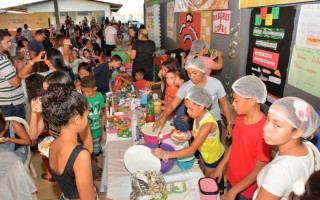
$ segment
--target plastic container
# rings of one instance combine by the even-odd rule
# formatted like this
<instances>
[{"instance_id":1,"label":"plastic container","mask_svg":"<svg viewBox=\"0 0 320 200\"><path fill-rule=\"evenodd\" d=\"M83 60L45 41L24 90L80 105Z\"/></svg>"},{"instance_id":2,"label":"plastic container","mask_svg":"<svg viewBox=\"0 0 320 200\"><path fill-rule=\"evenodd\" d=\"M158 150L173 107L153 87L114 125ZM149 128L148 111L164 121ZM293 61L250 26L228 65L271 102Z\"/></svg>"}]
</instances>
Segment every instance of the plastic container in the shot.
<instances>
[{"instance_id":1,"label":"plastic container","mask_svg":"<svg viewBox=\"0 0 320 200\"><path fill-rule=\"evenodd\" d=\"M216 181L212 178L200 178L198 182L199 186L200 198L202 200L217 200L219 196L219 190Z\"/></svg>"},{"instance_id":2,"label":"plastic container","mask_svg":"<svg viewBox=\"0 0 320 200\"><path fill-rule=\"evenodd\" d=\"M146 143L157 143L158 141L158 134L160 130L157 130L153 131L152 125L153 127L153 122L150 123L146 123L141 129L141 130L143 134L144 139ZM161 132L162 137L163 135L163 140L170 138L172 133L173 133L174 129L174 127L166 123L164 127Z\"/></svg>"},{"instance_id":3,"label":"plastic container","mask_svg":"<svg viewBox=\"0 0 320 200\"><path fill-rule=\"evenodd\" d=\"M193 155L191 156L184 157L177 159L177 164L180 169L188 170L188 169L192 168L193 164L194 164L195 156Z\"/></svg>"},{"instance_id":4,"label":"plastic container","mask_svg":"<svg viewBox=\"0 0 320 200\"><path fill-rule=\"evenodd\" d=\"M160 170L163 174L169 171L172 167L176 159L168 159L168 162L166 163L161 160L161 170ZM163 142L160 146L160 148L166 151L175 151L175 150L171 145L164 143ZM158 148L158 143L151 143L147 144L142 144L152 149L157 148Z\"/></svg>"}]
</instances>

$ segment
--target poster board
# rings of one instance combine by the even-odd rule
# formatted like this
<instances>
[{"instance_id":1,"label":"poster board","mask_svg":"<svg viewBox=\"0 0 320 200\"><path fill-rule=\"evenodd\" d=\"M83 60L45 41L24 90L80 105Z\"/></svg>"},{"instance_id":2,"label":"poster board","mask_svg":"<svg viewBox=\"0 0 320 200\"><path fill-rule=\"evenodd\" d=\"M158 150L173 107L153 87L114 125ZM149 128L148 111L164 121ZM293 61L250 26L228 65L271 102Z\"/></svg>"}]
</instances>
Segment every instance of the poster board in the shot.
<instances>
[{"instance_id":1,"label":"poster board","mask_svg":"<svg viewBox=\"0 0 320 200\"><path fill-rule=\"evenodd\" d=\"M168 38L173 39L174 37L174 32L173 34L174 30L174 2L171 2L167 3L167 36Z\"/></svg>"},{"instance_id":2,"label":"poster board","mask_svg":"<svg viewBox=\"0 0 320 200\"><path fill-rule=\"evenodd\" d=\"M186 51L190 49L192 44L195 40L200 38L200 25L202 24L198 23L201 21L201 12L193 12L189 13L180 13L180 17L179 40L179 44L180 48Z\"/></svg>"},{"instance_id":3,"label":"poster board","mask_svg":"<svg viewBox=\"0 0 320 200\"><path fill-rule=\"evenodd\" d=\"M183 12L202 11L208 10L223 9L227 9L229 0L175 0L175 7L174 12Z\"/></svg>"},{"instance_id":4,"label":"poster board","mask_svg":"<svg viewBox=\"0 0 320 200\"><path fill-rule=\"evenodd\" d=\"M210 49L211 43L211 27L212 11L202 11L201 14L201 23L200 38L204 40L206 44L208 49Z\"/></svg>"},{"instance_id":5,"label":"poster board","mask_svg":"<svg viewBox=\"0 0 320 200\"><path fill-rule=\"evenodd\" d=\"M215 34L226 35L230 35L231 25L231 9L228 9L224 10L214 10L213 12L212 29L213 33Z\"/></svg>"},{"instance_id":6,"label":"poster board","mask_svg":"<svg viewBox=\"0 0 320 200\"><path fill-rule=\"evenodd\" d=\"M23 28L24 24L28 24L28 28L34 29L39 28L47 28L49 27L48 22L48 18L47 13L31 13L29 14L0 14L0 29L6 29L4 28L12 29L16 29L19 27Z\"/></svg>"},{"instance_id":7,"label":"poster board","mask_svg":"<svg viewBox=\"0 0 320 200\"><path fill-rule=\"evenodd\" d=\"M241 0L240 3L240 8L257 7L266 6L282 4L299 3L304 2L317 1L315 0Z\"/></svg>"}]
</instances>

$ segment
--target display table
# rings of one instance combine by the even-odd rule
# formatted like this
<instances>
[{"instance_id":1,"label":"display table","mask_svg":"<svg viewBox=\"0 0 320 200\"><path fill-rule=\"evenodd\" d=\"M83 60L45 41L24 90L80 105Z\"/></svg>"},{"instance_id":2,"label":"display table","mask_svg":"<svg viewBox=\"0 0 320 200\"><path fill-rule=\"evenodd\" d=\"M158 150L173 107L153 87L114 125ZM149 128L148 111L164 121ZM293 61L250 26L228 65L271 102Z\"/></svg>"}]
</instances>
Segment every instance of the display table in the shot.
<instances>
[{"instance_id":1,"label":"display table","mask_svg":"<svg viewBox=\"0 0 320 200\"><path fill-rule=\"evenodd\" d=\"M113 200L128 200L130 195L131 189L131 184L130 179L131 175L129 171L125 167L123 159L125 151L131 146L132 146L132 142L131 138L118 138L116 134L107 134L106 139L105 155L100 187L100 192L106 192L106 198L109 198ZM199 178L204 177L204 176L198 165L194 165L190 170L182 170L175 164L171 170L163 176L167 183L172 182L180 182L185 180L184 184L185 183L187 191L183 193L177 193L169 194L167 200L174 199L189 199L191 200L200 199L199 193L198 182Z\"/></svg>"},{"instance_id":2,"label":"display table","mask_svg":"<svg viewBox=\"0 0 320 200\"><path fill-rule=\"evenodd\" d=\"M11 200L29 200L35 199L34 194L37 190L34 181L30 175L26 170L23 164L19 158L15 154L11 152L0 152L0 186L1 184L0 191L0 199Z\"/></svg>"}]
</instances>

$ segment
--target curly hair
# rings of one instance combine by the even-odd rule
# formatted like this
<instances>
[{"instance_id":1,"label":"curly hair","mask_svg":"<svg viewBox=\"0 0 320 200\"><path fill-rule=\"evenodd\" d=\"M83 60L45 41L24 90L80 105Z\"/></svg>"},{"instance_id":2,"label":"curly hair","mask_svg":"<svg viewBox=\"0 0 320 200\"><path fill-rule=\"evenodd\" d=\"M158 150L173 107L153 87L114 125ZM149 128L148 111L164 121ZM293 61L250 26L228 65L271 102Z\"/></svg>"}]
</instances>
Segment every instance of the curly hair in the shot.
<instances>
[{"instance_id":1,"label":"curly hair","mask_svg":"<svg viewBox=\"0 0 320 200\"><path fill-rule=\"evenodd\" d=\"M0 111L0 132L3 132L5 130L6 122L5 117L1 110Z\"/></svg>"},{"instance_id":2,"label":"curly hair","mask_svg":"<svg viewBox=\"0 0 320 200\"><path fill-rule=\"evenodd\" d=\"M31 75L25 79L27 95L28 97L28 101L30 104L31 100L36 99L36 98L41 96L44 92L43 88L43 84L45 77L39 74L33 74Z\"/></svg>"},{"instance_id":3,"label":"curly hair","mask_svg":"<svg viewBox=\"0 0 320 200\"><path fill-rule=\"evenodd\" d=\"M41 99L42 103L42 114L45 121L55 126L60 127L68 125L70 121L74 116L78 115L83 116L85 111L89 109L88 103L85 97L76 91L77 90L72 89L65 85L60 85L54 84L49 87L44 94Z\"/></svg>"},{"instance_id":4,"label":"curly hair","mask_svg":"<svg viewBox=\"0 0 320 200\"><path fill-rule=\"evenodd\" d=\"M55 71L49 74L45 77L43 82L46 82L49 86L53 84L60 84L68 86L70 88L75 89L73 82L69 75L64 72L60 71Z\"/></svg>"}]
</instances>

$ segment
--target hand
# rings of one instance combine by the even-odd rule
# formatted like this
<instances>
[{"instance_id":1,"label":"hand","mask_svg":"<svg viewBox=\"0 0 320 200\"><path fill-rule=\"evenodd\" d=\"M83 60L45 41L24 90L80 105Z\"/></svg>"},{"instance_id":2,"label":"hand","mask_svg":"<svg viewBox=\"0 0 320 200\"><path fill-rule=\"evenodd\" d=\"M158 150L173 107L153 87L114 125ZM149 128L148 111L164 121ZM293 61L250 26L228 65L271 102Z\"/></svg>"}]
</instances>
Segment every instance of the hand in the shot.
<instances>
[{"instance_id":1,"label":"hand","mask_svg":"<svg viewBox=\"0 0 320 200\"><path fill-rule=\"evenodd\" d=\"M5 137L0 140L0 144L3 143L9 142L11 138L9 137Z\"/></svg>"},{"instance_id":2,"label":"hand","mask_svg":"<svg viewBox=\"0 0 320 200\"><path fill-rule=\"evenodd\" d=\"M210 177L218 181L216 182L219 183L220 183L222 176L223 172L223 168L219 167L219 164L218 167L215 169L214 170L210 175Z\"/></svg>"},{"instance_id":3,"label":"hand","mask_svg":"<svg viewBox=\"0 0 320 200\"><path fill-rule=\"evenodd\" d=\"M46 52L47 51L42 51L37 55L39 56L37 56L31 61L34 62L46 61L47 58L46 55L45 56L44 60L43 58L41 58L45 53L46 54Z\"/></svg>"},{"instance_id":4,"label":"hand","mask_svg":"<svg viewBox=\"0 0 320 200\"><path fill-rule=\"evenodd\" d=\"M226 200L235 200L237 195L237 194L233 189L235 188L232 188L225 194L223 199Z\"/></svg>"},{"instance_id":5,"label":"hand","mask_svg":"<svg viewBox=\"0 0 320 200\"><path fill-rule=\"evenodd\" d=\"M188 116L182 116L181 119L183 122L188 122L190 119L190 117Z\"/></svg>"},{"instance_id":6,"label":"hand","mask_svg":"<svg viewBox=\"0 0 320 200\"><path fill-rule=\"evenodd\" d=\"M226 137L229 139L232 137L233 133L232 125L230 124L228 124L226 128Z\"/></svg>"},{"instance_id":7,"label":"hand","mask_svg":"<svg viewBox=\"0 0 320 200\"><path fill-rule=\"evenodd\" d=\"M153 155L161 159L166 163L168 162L168 158L169 152L164 150L160 148L154 148L156 149L152 149L151 151Z\"/></svg>"},{"instance_id":8,"label":"hand","mask_svg":"<svg viewBox=\"0 0 320 200\"><path fill-rule=\"evenodd\" d=\"M31 103L31 108L32 112L42 112L42 106L41 99L39 98L35 100L32 100Z\"/></svg>"},{"instance_id":9,"label":"hand","mask_svg":"<svg viewBox=\"0 0 320 200\"><path fill-rule=\"evenodd\" d=\"M166 118L162 115L158 120L154 122L153 126L153 130L158 129L160 126L161 130L163 128L166 121Z\"/></svg>"}]
</instances>

